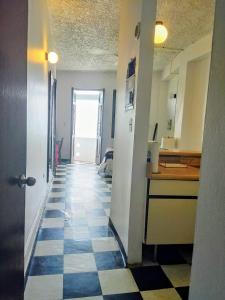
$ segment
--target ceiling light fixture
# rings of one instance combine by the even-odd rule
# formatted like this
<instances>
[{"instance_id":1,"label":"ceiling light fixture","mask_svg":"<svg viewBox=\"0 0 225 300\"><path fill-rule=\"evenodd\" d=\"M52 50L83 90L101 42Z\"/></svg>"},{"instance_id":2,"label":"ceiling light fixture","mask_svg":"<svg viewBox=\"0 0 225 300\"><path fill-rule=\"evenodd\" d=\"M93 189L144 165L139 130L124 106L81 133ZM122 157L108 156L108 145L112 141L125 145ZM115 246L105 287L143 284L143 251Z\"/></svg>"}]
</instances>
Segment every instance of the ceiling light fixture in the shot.
<instances>
[{"instance_id":1,"label":"ceiling light fixture","mask_svg":"<svg viewBox=\"0 0 225 300\"><path fill-rule=\"evenodd\" d=\"M168 35L168 31L166 27L164 26L162 21L156 21L155 28L155 32L154 43L157 44L162 44L167 39Z\"/></svg>"},{"instance_id":2,"label":"ceiling light fixture","mask_svg":"<svg viewBox=\"0 0 225 300\"><path fill-rule=\"evenodd\" d=\"M53 52L49 52L48 55L48 62L52 64L56 64L58 62L59 58L58 59L58 54L52 51Z\"/></svg>"}]
</instances>

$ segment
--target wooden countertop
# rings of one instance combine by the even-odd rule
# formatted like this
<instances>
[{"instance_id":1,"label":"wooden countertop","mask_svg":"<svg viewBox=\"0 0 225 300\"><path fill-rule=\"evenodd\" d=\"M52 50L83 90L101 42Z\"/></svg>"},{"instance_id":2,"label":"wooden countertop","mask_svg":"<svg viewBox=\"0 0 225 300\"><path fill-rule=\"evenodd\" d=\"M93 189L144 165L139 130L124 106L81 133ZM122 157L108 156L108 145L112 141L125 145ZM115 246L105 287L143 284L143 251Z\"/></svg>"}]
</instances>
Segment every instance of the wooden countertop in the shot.
<instances>
[{"instance_id":1,"label":"wooden countertop","mask_svg":"<svg viewBox=\"0 0 225 300\"><path fill-rule=\"evenodd\" d=\"M160 149L160 155L173 156L186 156L197 157L201 157L201 153L200 151L184 150L180 150L176 149L172 150L166 150Z\"/></svg>"},{"instance_id":2,"label":"wooden countertop","mask_svg":"<svg viewBox=\"0 0 225 300\"><path fill-rule=\"evenodd\" d=\"M151 164L149 163L147 163L147 178L149 178L153 180L181 180L194 181L198 181L200 176L200 169L198 168L189 166L185 168L172 168L164 167L160 165L159 168L159 173L152 173L151 170Z\"/></svg>"}]
</instances>

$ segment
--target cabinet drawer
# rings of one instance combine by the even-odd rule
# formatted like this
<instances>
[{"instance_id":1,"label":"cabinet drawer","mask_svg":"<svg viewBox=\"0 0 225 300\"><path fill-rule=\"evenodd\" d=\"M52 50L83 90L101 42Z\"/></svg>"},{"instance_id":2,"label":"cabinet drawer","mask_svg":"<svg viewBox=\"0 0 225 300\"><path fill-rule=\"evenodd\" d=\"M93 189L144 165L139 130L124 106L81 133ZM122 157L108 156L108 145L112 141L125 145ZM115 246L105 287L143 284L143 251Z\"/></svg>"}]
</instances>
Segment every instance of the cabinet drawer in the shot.
<instances>
[{"instance_id":1,"label":"cabinet drawer","mask_svg":"<svg viewBox=\"0 0 225 300\"><path fill-rule=\"evenodd\" d=\"M199 185L199 181L191 181L171 180L151 180L150 183L149 194L152 195L159 195L166 196L164 195L171 196L198 196Z\"/></svg>"}]
</instances>

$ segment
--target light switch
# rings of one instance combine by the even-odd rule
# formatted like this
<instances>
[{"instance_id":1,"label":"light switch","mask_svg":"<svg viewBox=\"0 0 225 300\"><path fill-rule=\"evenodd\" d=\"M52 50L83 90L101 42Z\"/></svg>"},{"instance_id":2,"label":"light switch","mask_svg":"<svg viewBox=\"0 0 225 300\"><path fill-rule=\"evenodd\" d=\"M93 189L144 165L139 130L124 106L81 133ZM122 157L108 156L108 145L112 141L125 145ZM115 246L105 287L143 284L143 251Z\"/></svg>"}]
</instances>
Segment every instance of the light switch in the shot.
<instances>
[{"instance_id":1,"label":"light switch","mask_svg":"<svg viewBox=\"0 0 225 300\"><path fill-rule=\"evenodd\" d=\"M132 132L133 128L133 120L134 119L130 118L129 123L129 131Z\"/></svg>"}]
</instances>

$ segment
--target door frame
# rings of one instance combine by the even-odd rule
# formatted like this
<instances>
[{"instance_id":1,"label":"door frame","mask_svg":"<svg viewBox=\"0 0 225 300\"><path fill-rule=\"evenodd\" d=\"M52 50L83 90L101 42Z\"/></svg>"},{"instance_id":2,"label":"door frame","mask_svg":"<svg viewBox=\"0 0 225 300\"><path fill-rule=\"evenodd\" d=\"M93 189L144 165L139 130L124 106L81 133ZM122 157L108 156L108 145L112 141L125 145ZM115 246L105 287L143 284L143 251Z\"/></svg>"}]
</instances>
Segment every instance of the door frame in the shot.
<instances>
[{"instance_id":1,"label":"door frame","mask_svg":"<svg viewBox=\"0 0 225 300\"><path fill-rule=\"evenodd\" d=\"M47 139L47 182L49 182L50 176L50 170L52 170L52 174L55 175L56 166L55 155L56 135L56 95L57 81L53 76L52 72L50 71L49 70L48 77L48 118ZM51 150L51 156L50 153L50 148ZM51 163L51 167L50 169L50 165Z\"/></svg>"},{"instance_id":2,"label":"door frame","mask_svg":"<svg viewBox=\"0 0 225 300\"><path fill-rule=\"evenodd\" d=\"M105 96L105 88L99 89L90 89L84 88L86 89L80 88L76 88L72 87L71 90L71 110L70 127L70 162L72 165L72 139L73 127L74 117L73 112L73 108L74 92L77 91L98 91L103 93L103 98L102 102L103 111L101 123L101 132L103 137L104 128L103 126L104 118L104 114ZM102 144L101 142L100 159L101 161L102 159Z\"/></svg>"},{"instance_id":3,"label":"door frame","mask_svg":"<svg viewBox=\"0 0 225 300\"><path fill-rule=\"evenodd\" d=\"M75 89L76 88L72 87L71 92L71 118L70 123L71 121L70 126L70 161L71 165L73 163L72 159L73 143L73 126L74 128L73 124L75 124L76 120L75 122L74 115L74 108L73 110L74 102L74 95Z\"/></svg>"},{"instance_id":4,"label":"door frame","mask_svg":"<svg viewBox=\"0 0 225 300\"><path fill-rule=\"evenodd\" d=\"M115 137L115 129L116 113L116 106L117 94L117 90L115 89L113 89L113 93L112 106L112 118L111 133L111 138L114 139Z\"/></svg>"}]
</instances>

